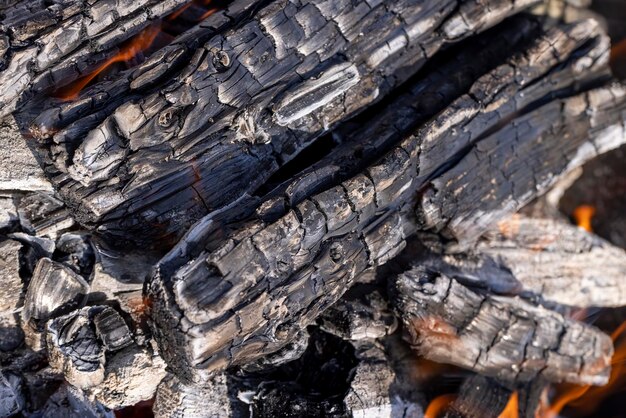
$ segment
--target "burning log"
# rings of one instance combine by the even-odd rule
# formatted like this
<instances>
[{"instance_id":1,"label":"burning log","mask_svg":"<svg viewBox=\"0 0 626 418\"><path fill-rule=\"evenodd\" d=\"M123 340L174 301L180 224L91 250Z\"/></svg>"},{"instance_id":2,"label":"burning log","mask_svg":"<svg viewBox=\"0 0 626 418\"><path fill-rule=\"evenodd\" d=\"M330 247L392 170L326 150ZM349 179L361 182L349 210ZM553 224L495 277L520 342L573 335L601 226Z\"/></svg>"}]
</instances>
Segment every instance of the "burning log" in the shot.
<instances>
[{"instance_id":1,"label":"burning log","mask_svg":"<svg viewBox=\"0 0 626 418\"><path fill-rule=\"evenodd\" d=\"M504 411L510 398L517 399L517 394L512 394L511 391L503 387L493 380L479 375L475 375L465 380L461 386L458 394L453 402L449 406L444 416L446 418L508 418ZM510 417L518 417L516 410Z\"/></svg>"},{"instance_id":2,"label":"burning log","mask_svg":"<svg viewBox=\"0 0 626 418\"><path fill-rule=\"evenodd\" d=\"M473 370L483 375L495 377L503 381L522 383L541 377L554 382L565 381L580 384L604 385L608 379L613 346L610 338L599 330L567 318L556 312L533 304L520 298L500 296L467 287L440 273L420 267L416 267L397 277L392 284L393 296L410 343L420 354L432 360L456 365Z\"/></svg>"},{"instance_id":3,"label":"burning log","mask_svg":"<svg viewBox=\"0 0 626 418\"><path fill-rule=\"evenodd\" d=\"M71 409L85 416L111 416L111 411L154 399L155 416L206 416L207 412L229 416L422 416L432 389L426 381L429 370L410 348L425 357L465 368L452 368L460 392L446 416L533 416L545 381L598 385L606 382L613 351L611 340L600 330L567 317L570 306L623 306L624 252L585 231L555 220L510 216L563 181L589 159L626 142L626 87L612 79L609 67L610 42L599 24L589 20L563 23L588 12L567 6L559 22L519 13L537 1L413 1L239 0L217 3L141 0L132 4L65 1L27 3L18 0L0 8L0 76L2 112L13 112L57 194L23 192L35 186L25 180L0 200L0 295L0 414L64 415ZM9 164L0 152L0 168Z\"/></svg>"},{"instance_id":4,"label":"burning log","mask_svg":"<svg viewBox=\"0 0 626 418\"><path fill-rule=\"evenodd\" d=\"M600 152L623 143L623 88L615 85L576 94L574 86L601 80L607 69L607 40L590 21L548 30L532 42L523 52L479 79L465 96L458 99L431 122L397 144L380 159L355 176L323 192L306 197L274 222L260 222L240 207L237 213L222 211L204 218L161 262L148 288L152 308L153 330L168 364L175 364L183 379L203 381L216 369L249 362L284 346L302 328L338 299L367 268L385 263L404 247L406 238L421 228L450 232L467 243L491 224L515 210L553 184L555 174L563 174ZM472 178L458 173L475 166L477 155L508 152L508 138L515 138L517 154L479 166L486 174ZM468 192L449 199L456 186L447 178L454 176ZM475 204L482 191L474 187L493 188L494 195ZM558 44L559 55L545 53L547 45ZM571 161L561 155L562 148L577 157ZM246 220L229 224L229 216ZM419 207L417 220L413 208ZM563 98L545 102L554 96Z\"/></svg>"},{"instance_id":5,"label":"burning log","mask_svg":"<svg viewBox=\"0 0 626 418\"><path fill-rule=\"evenodd\" d=\"M382 98L427 62L428 58L444 46L492 26L507 16L533 3L529 0L513 2L489 1L490 12L484 15L482 6L472 2L457 7L457 1L435 1L417 5L405 0L370 6L364 0L331 7L322 2L290 3L286 1L275 2L259 10L252 19L230 30L221 25L217 31L207 28L212 37L196 51L192 62L154 92L149 91L124 103L115 102L125 95L105 84L106 93L95 94L92 89L81 99L65 104L43 106L46 110L31 123L28 110L21 116L22 122L41 142L41 157L52 180L83 224L102 225L102 230L127 236L128 228L135 228L146 238L159 224L162 234L179 236L181 230L208 212L221 208L261 186L270 176L327 130ZM373 31L379 34L374 41L364 34Z\"/></svg>"},{"instance_id":6,"label":"burning log","mask_svg":"<svg viewBox=\"0 0 626 418\"><path fill-rule=\"evenodd\" d=\"M581 229L561 221L531 218L518 215L499 222L497 228L487 232L475 247L475 252L468 254L447 255L440 259L434 259L426 263L460 280L479 282L499 277L507 277L518 284L516 291L532 293L538 297L561 304L579 307L605 306L617 307L626 305L626 284L623 280L626 269L626 252ZM488 264L494 267L488 272L479 270Z\"/></svg>"}]
</instances>

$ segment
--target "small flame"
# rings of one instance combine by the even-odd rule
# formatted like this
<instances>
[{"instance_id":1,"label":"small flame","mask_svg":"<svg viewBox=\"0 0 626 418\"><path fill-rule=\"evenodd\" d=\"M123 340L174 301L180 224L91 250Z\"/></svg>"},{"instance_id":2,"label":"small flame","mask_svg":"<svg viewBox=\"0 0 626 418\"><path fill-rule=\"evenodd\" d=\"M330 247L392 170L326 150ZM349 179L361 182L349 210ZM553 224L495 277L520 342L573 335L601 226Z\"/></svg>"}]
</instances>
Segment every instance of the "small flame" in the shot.
<instances>
[{"instance_id":1,"label":"small flame","mask_svg":"<svg viewBox=\"0 0 626 418\"><path fill-rule=\"evenodd\" d=\"M547 411L543 414L542 418L556 418L565 406L569 405L576 406L577 410L592 412L604 399L622 386L626 380L626 341L623 341L616 349L611 361L612 368L608 383L600 387L588 385L584 386L578 386L568 385L549 407ZM626 320L612 333L611 337L615 342L626 330Z\"/></svg>"},{"instance_id":2,"label":"small flame","mask_svg":"<svg viewBox=\"0 0 626 418\"><path fill-rule=\"evenodd\" d=\"M576 221L577 225L582 228L589 232L593 232L592 225L592 219L596 212L595 206L587 205L581 205L576 208L573 213L573 216Z\"/></svg>"},{"instance_id":3,"label":"small flame","mask_svg":"<svg viewBox=\"0 0 626 418\"><path fill-rule=\"evenodd\" d=\"M499 418L519 418L519 397L517 391L512 393L506 406L502 412L499 416Z\"/></svg>"},{"instance_id":4,"label":"small flame","mask_svg":"<svg viewBox=\"0 0 626 418\"><path fill-rule=\"evenodd\" d=\"M62 88L56 92L55 97L67 101L77 99L80 92L91 82L114 63L125 62L127 63L136 57L142 52L150 48L159 34L164 34L173 38L172 34L164 32L161 22L145 29L123 46L117 54L107 60L91 73ZM205 10L201 16L192 18L186 17L185 20L197 23L202 21L219 10L221 7L213 7L207 10L206 9L214 0L193 0L183 5L169 15L164 19L165 23L176 21L181 15L193 5L195 5Z\"/></svg>"},{"instance_id":5,"label":"small flame","mask_svg":"<svg viewBox=\"0 0 626 418\"><path fill-rule=\"evenodd\" d=\"M455 394L445 394L437 397L432 400L429 404L424 414L424 418L438 418L449 406L457 397Z\"/></svg>"},{"instance_id":6,"label":"small flame","mask_svg":"<svg viewBox=\"0 0 626 418\"><path fill-rule=\"evenodd\" d=\"M167 20L170 21L176 20L179 16L193 5L197 5L202 7L206 7L211 4L212 0L195 0L182 6L168 17ZM211 8L201 15L196 21L198 22L202 21L220 9L218 8Z\"/></svg>"},{"instance_id":7,"label":"small flame","mask_svg":"<svg viewBox=\"0 0 626 418\"><path fill-rule=\"evenodd\" d=\"M110 58L101 65L92 73L80 79L63 89L57 97L63 100L75 100L80 92L96 77L114 63L123 62L128 62L137 56L140 52L144 51L150 47L161 30L160 25L152 25L141 32L126 45L117 54Z\"/></svg>"}]
</instances>

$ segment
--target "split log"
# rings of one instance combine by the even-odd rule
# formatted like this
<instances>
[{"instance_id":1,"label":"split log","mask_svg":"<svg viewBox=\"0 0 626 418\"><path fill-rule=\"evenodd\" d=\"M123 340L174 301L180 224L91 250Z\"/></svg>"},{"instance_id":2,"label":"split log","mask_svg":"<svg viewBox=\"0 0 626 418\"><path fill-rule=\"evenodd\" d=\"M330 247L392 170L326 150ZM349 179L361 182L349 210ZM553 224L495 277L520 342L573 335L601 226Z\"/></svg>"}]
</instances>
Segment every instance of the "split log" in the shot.
<instances>
[{"instance_id":1,"label":"split log","mask_svg":"<svg viewBox=\"0 0 626 418\"><path fill-rule=\"evenodd\" d=\"M626 252L579 228L563 222L549 219L536 219L518 215L499 222L496 228L486 233L469 256L462 254L444 256L440 261L427 261L427 265L439 270L458 280L467 280L474 277L477 282L486 283L496 277L508 276L522 285L513 291L533 293L536 297L564 305L579 307L617 307L626 305L626 284L623 279L626 274ZM490 271L480 271L480 267L489 264L494 268ZM445 263L452 268L445 270Z\"/></svg>"},{"instance_id":2,"label":"split log","mask_svg":"<svg viewBox=\"0 0 626 418\"><path fill-rule=\"evenodd\" d=\"M197 50L190 64L169 82L159 86L158 90L122 104L107 102L109 95L123 96L110 88L98 95L91 89L84 99L55 107L48 106L30 127L31 134L43 141L39 151L47 172L80 221L91 226L100 225L102 231L129 237L128 228L134 228L144 237L156 234L179 236L180 232L206 213L224 206L261 186L278 168L298 154L325 131L377 101L419 69L435 52L444 46L492 26L504 18L535 2L531 0L504 1L490 0L483 4L450 0L422 2L403 0L374 4L362 0L331 5L324 1L294 2L279 0L259 10L251 20L213 37ZM375 39L364 34L378 33ZM486 3L490 13L484 13Z\"/></svg>"},{"instance_id":3,"label":"split log","mask_svg":"<svg viewBox=\"0 0 626 418\"><path fill-rule=\"evenodd\" d=\"M499 296L466 287L438 272L416 267L397 277L392 284L393 300L404 325L408 342L423 356L434 361L457 365L503 381L521 383L540 377L555 382L602 385L608 381L613 347L611 339L598 329L567 318L558 313L518 298Z\"/></svg>"},{"instance_id":4,"label":"split log","mask_svg":"<svg viewBox=\"0 0 626 418\"><path fill-rule=\"evenodd\" d=\"M201 387L182 384L174 375L167 375L159 385L153 410L156 418L201 418L206 417L209 410L212 417L227 417L238 416L233 413L238 408L233 404L240 403L230 395L226 373L218 373Z\"/></svg>"},{"instance_id":5,"label":"split log","mask_svg":"<svg viewBox=\"0 0 626 418\"><path fill-rule=\"evenodd\" d=\"M164 357L183 380L199 381L208 378L213 370L250 362L285 345L302 328L338 299L364 270L387 261L403 248L406 238L421 227L440 230L447 225L434 209L444 195L449 208L465 220L484 212L492 223L546 189L554 181L551 173L561 174L597 154L626 140L623 131L624 88L615 85L568 97L580 86L603 77L607 70L607 40L590 21L549 29L520 53L478 80L469 93L456 101L435 120L408 137L359 174L323 192L307 197L274 222L263 223L250 216L246 222L227 224L234 212L225 210L203 219L160 263L148 287L154 332ZM477 152L508 152L510 144L504 141L514 137L519 151L508 160L496 160L479 168L487 171L483 178L475 177L479 187L501 187L508 199L482 199L477 206L477 194L472 194L473 178L466 178L467 193L454 200L448 198L450 183L441 181L456 170L473 168ZM502 170L515 169L513 173L522 177L513 187L501 177ZM481 233L489 225L464 222L462 232ZM563 148L578 156L570 162L560 153ZM419 220L413 215L420 199ZM526 160L525 152L534 152L532 161ZM552 54L550 45L557 45L558 55ZM428 188L420 197L418 191Z\"/></svg>"}]
</instances>

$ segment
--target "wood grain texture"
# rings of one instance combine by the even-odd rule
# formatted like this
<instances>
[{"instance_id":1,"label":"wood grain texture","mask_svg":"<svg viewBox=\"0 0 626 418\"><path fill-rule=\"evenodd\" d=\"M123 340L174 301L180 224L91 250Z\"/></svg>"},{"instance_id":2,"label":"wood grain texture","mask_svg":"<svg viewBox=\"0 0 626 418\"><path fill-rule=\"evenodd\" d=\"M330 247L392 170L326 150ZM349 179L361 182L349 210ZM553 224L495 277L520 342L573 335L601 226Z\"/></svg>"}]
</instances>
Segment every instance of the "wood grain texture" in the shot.
<instances>
[{"instance_id":1,"label":"wood grain texture","mask_svg":"<svg viewBox=\"0 0 626 418\"><path fill-rule=\"evenodd\" d=\"M444 275L421 267L416 267L395 278L391 285L394 301L404 324L407 340L423 356L434 361L448 363L467 368L483 375L497 378L503 381L522 383L541 377L553 382L569 382L579 384L604 385L609 377L613 347L610 337L594 327L569 319L554 311L533 304L520 298L499 296L477 289L466 287Z\"/></svg>"},{"instance_id":2,"label":"wood grain texture","mask_svg":"<svg viewBox=\"0 0 626 418\"><path fill-rule=\"evenodd\" d=\"M517 129L519 150L502 163L512 168L537 163L547 172L566 173L560 149L567 145L577 157L570 164L580 164L602 150L623 142L622 127L623 88L617 86L605 87L576 95L576 86L583 84L576 72L580 62L588 63L584 78L589 81L601 79L606 70L606 39L591 22L560 26L542 33L521 52L480 78L467 94L445 109L437 118L406 136L379 159L356 175L324 191L302 198L299 204L278 211L279 216L264 222L258 219L252 209L237 204L203 218L160 263L147 289L151 304L154 333L161 346L164 357L185 380L203 381L215 370L252 361L285 345L305 326L338 299L366 269L386 262L404 248L406 238L419 229L434 229L428 222L435 217L423 208L434 208L432 194L447 191L443 187L431 188L439 176L452 175L455 161L470 161L474 145L484 152L498 152ZM472 177L458 176L468 187L468 192L440 208L475 213L488 213L492 222L519 208L504 199L481 199L471 193ZM513 190L503 181L501 187L520 205L543 191L533 181L520 182ZM501 174L499 159L492 163L473 168L488 173L477 184L498 187ZM604 128L608 119L618 134L599 140L594 147L596 121ZM558 41L563 42L562 55L544 54L545 46ZM464 146L454 126L465 124L470 129ZM545 150L541 160L527 161L525 152ZM542 121L535 129L523 129L533 117ZM481 233L488 226L472 224L472 232ZM530 172L519 170L519 176L528 176ZM594 115L587 123L584 114ZM523 103L540 103L534 107Z\"/></svg>"},{"instance_id":3,"label":"wood grain texture","mask_svg":"<svg viewBox=\"0 0 626 418\"><path fill-rule=\"evenodd\" d=\"M219 209L263 185L270 176L327 130L379 100L423 66L432 55L446 45L483 30L534 2L526 0L509 1L489 0L490 12L484 15L484 4L441 1L394 0L390 2L343 2L279 0L268 5L232 29L212 32L209 40L200 45L184 68L149 90L130 94L119 85L127 85L127 76L122 76L116 84L95 85L75 102L39 105L45 110L32 122L24 116L22 124L41 142L41 158L52 181L83 224L121 235L134 228L140 236L175 236L208 212ZM366 35L375 32L376 38Z\"/></svg>"}]
</instances>

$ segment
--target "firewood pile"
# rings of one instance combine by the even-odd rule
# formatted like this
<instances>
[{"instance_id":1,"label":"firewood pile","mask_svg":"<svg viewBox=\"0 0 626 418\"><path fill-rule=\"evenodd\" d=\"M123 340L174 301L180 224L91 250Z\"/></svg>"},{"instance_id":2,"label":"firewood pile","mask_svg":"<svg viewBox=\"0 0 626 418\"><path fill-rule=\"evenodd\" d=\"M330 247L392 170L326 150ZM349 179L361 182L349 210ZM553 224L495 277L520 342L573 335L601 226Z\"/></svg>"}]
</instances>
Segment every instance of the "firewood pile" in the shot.
<instances>
[{"instance_id":1,"label":"firewood pile","mask_svg":"<svg viewBox=\"0 0 626 418\"><path fill-rule=\"evenodd\" d=\"M618 0L283 0L6 0L0 4L0 211L0 417L453 417L500 418L623 416L624 408L611 395L626 388L626 309L626 85L619 80L624 72L626 9Z\"/></svg>"}]
</instances>

